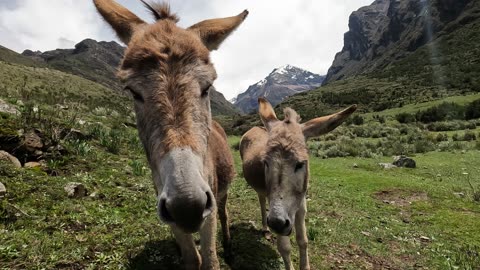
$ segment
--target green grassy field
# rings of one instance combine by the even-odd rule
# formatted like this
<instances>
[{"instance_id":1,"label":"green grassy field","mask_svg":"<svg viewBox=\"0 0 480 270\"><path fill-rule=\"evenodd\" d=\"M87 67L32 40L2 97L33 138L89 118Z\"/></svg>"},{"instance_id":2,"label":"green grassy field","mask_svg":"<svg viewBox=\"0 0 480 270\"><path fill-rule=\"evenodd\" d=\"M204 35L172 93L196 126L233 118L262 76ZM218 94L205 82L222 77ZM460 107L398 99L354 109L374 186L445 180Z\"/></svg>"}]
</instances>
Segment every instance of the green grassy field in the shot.
<instances>
[{"instance_id":1,"label":"green grassy field","mask_svg":"<svg viewBox=\"0 0 480 270\"><path fill-rule=\"evenodd\" d=\"M468 178L476 189L480 189L480 150L462 153L434 152L415 156L419 168L383 170L376 163L390 161L390 158L370 159L353 158L311 159L311 180L308 203L308 231L312 269L344 268L349 269L370 268L411 269L415 268L436 269L478 269L480 265L480 204L474 201ZM49 176L40 170L13 169L4 164L0 165L0 174L9 191L5 199L0 201L0 269L171 269L180 265L179 255L168 227L159 223L155 213L155 197L149 174L133 165L133 161L146 167L142 151L129 151L122 149L119 154L110 154L94 139L89 143L92 149L86 156L75 157L64 165L58 177ZM230 191L229 209L232 223L234 258L229 267L222 259L223 268L230 269L284 269L273 242L265 239L260 231L260 213L255 192L248 187L242 177L239 154L234 152L238 175ZM84 183L91 195L82 199L69 199L62 187L72 181ZM239 137L229 137L232 146L238 142ZM297 248L292 257L298 262Z\"/></svg>"}]
</instances>

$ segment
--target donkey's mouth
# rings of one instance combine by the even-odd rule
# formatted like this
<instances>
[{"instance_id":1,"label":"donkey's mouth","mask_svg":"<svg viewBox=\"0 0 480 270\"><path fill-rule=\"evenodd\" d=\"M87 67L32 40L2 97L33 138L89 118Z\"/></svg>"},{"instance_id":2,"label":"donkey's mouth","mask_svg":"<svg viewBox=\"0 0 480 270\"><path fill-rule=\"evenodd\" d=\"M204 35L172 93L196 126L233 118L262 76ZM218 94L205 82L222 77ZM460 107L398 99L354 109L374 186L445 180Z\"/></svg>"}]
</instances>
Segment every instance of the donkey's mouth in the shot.
<instances>
[{"instance_id":1,"label":"donkey's mouth","mask_svg":"<svg viewBox=\"0 0 480 270\"><path fill-rule=\"evenodd\" d=\"M282 232L278 232L276 233L282 236L290 236L292 234L293 230L293 228L289 228L288 230Z\"/></svg>"}]
</instances>

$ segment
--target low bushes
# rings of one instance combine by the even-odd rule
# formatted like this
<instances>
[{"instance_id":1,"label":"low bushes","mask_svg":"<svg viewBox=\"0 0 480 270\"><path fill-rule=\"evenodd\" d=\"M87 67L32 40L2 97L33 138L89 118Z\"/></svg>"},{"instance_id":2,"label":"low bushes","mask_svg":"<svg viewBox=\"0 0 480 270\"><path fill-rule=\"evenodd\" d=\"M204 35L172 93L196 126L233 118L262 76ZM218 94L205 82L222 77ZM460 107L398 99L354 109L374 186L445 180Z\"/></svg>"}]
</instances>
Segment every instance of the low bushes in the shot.
<instances>
[{"instance_id":1,"label":"low bushes","mask_svg":"<svg viewBox=\"0 0 480 270\"><path fill-rule=\"evenodd\" d=\"M443 121L462 120L469 120L476 119L480 118L480 98L466 105L460 105L455 103L449 102L444 102L438 105L425 110L419 111L415 114L407 113L401 113L396 115L395 118L398 122L403 123L410 123L415 122L430 123Z\"/></svg>"},{"instance_id":2,"label":"low bushes","mask_svg":"<svg viewBox=\"0 0 480 270\"><path fill-rule=\"evenodd\" d=\"M440 133L436 134L420 128L423 125L391 124L387 125L376 122L370 122L361 126L352 125L339 127L337 130L309 143L309 149L312 154L322 158L345 157L351 156L356 157L372 158L380 156L409 155L434 151L454 151L470 149L480 149L480 143L473 144L469 142L479 139L480 135L468 130L463 133L454 134L450 140L448 133ZM454 127L470 127L474 123L470 123L463 121L456 121L454 122L442 122L443 125L450 125Z\"/></svg>"}]
</instances>

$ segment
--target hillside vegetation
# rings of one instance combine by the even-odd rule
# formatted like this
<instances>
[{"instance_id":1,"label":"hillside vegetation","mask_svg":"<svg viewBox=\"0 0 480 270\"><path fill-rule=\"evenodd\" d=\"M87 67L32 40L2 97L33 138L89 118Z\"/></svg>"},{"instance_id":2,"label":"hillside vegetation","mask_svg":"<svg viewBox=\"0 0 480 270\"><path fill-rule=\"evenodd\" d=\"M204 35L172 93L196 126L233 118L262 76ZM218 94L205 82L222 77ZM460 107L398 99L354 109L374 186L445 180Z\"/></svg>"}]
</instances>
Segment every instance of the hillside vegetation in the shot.
<instances>
[{"instance_id":1,"label":"hillside vegetation","mask_svg":"<svg viewBox=\"0 0 480 270\"><path fill-rule=\"evenodd\" d=\"M22 56L15 52L11 50L0 45L0 61L11 63L15 63L27 66L36 67L44 67L45 65L36 61L30 59Z\"/></svg>"}]
</instances>

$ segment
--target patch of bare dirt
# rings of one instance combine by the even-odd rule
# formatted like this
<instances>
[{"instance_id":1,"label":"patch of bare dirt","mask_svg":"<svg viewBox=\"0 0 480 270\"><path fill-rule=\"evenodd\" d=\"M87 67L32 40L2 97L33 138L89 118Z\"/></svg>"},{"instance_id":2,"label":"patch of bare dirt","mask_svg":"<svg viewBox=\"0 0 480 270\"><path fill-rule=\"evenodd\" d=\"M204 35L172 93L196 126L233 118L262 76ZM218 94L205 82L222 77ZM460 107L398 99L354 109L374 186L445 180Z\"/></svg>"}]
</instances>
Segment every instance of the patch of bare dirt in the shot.
<instances>
[{"instance_id":1,"label":"patch of bare dirt","mask_svg":"<svg viewBox=\"0 0 480 270\"><path fill-rule=\"evenodd\" d=\"M424 192L411 191L399 189L393 189L391 190L384 190L374 193L374 197L384 203L394 205L394 206L405 207L410 205L414 202L423 201L427 201L429 196Z\"/></svg>"},{"instance_id":2,"label":"patch of bare dirt","mask_svg":"<svg viewBox=\"0 0 480 270\"><path fill-rule=\"evenodd\" d=\"M350 268L355 265L358 269L390 269L394 270L403 268L394 263L390 259L372 255L363 250L357 245L351 244L347 249L343 248L339 249L335 249L334 251L329 253L326 257L333 269L343 269Z\"/></svg>"}]
</instances>

